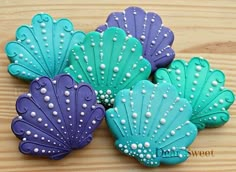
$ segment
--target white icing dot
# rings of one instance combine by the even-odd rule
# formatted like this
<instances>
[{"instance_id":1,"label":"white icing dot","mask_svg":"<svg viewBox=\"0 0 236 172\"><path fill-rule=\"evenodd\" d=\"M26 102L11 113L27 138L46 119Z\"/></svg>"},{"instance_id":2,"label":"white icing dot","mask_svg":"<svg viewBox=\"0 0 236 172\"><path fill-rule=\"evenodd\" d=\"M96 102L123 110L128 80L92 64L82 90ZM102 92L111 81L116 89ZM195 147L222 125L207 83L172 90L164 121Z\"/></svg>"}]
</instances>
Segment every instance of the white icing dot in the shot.
<instances>
[{"instance_id":1,"label":"white icing dot","mask_svg":"<svg viewBox=\"0 0 236 172\"><path fill-rule=\"evenodd\" d=\"M180 108L179 111L182 112L185 110L182 108Z\"/></svg>"},{"instance_id":2,"label":"white icing dot","mask_svg":"<svg viewBox=\"0 0 236 172\"><path fill-rule=\"evenodd\" d=\"M88 107L86 106L88 105L84 103L82 106L84 108Z\"/></svg>"},{"instance_id":3,"label":"white icing dot","mask_svg":"<svg viewBox=\"0 0 236 172\"><path fill-rule=\"evenodd\" d=\"M143 72L144 70L144 68L140 68L140 72Z\"/></svg>"},{"instance_id":4,"label":"white icing dot","mask_svg":"<svg viewBox=\"0 0 236 172\"><path fill-rule=\"evenodd\" d=\"M100 67L101 69L105 69L106 65L105 67L105 64L101 64Z\"/></svg>"},{"instance_id":5,"label":"white icing dot","mask_svg":"<svg viewBox=\"0 0 236 172\"><path fill-rule=\"evenodd\" d=\"M140 39L141 37L141 40L144 40L145 39L145 35L141 35Z\"/></svg>"},{"instance_id":6,"label":"white icing dot","mask_svg":"<svg viewBox=\"0 0 236 172\"><path fill-rule=\"evenodd\" d=\"M48 106L50 109L54 108L54 104L53 103L49 103Z\"/></svg>"},{"instance_id":7,"label":"white icing dot","mask_svg":"<svg viewBox=\"0 0 236 172\"><path fill-rule=\"evenodd\" d=\"M61 119L58 119L57 122L60 123L61 123Z\"/></svg>"},{"instance_id":8,"label":"white icing dot","mask_svg":"<svg viewBox=\"0 0 236 172\"><path fill-rule=\"evenodd\" d=\"M144 145L146 148L150 147L150 143L149 142L145 142Z\"/></svg>"},{"instance_id":9,"label":"white icing dot","mask_svg":"<svg viewBox=\"0 0 236 172\"><path fill-rule=\"evenodd\" d=\"M163 118L161 118L160 121L161 124L165 124L166 122L167 121Z\"/></svg>"},{"instance_id":10,"label":"white icing dot","mask_svg":"<svg viewBox=\"0 0 236 172\"><path fill-rule=\"evenodd\" d=\"M53 111L53 115L56 116L58 114L57 111Z\"/></svg>"},{"instance_id":11,"label":"white icing dot","mask_svg":"<svg viewBox=\"0 0 236 172\"><path fill-rule=\"evenodd\" d=\"M201 71L202 67L199 65L197 65L196 68L197 71Z\"/></svg>"},{"instance_id":12,"label":"white icing dot","mask_svg":"<svg viewBox=\"0 0 236 172\"><path fill-rule=\"evenodd\" d=\"M151 157L150 153L149 155L148 153L146 156L147 159L150 159Z\"/></svg>"},{"instance_id":13,"label":"white icing dot","mask_svg":"<svg viewBox=\"0 0 236 172\"><path fill-rule=\"evenodd\" d=\"M34 138L38 138L38 135L36 134L35 133Z\"/></svg>"},{"instance_id":14,"label":"white icing dot","mask_svg":"<svg viewBox=\"0 0 236 172\"><path fill-rule=\"evenodd\" d=\"M149 117L147 118L151 117L151 112L147 112L146 115L146 117Z\"/></svg>"},{"instance_id":15,"label":"white icing dot","mask_svg":"<svg viewBox=\"0 0 236 172\"><path fill-rule=\"evenodd\" d=\"M196 77L198 78L200 76L199 73L196 73L195 76Z\"/></svg>"},{"instance_id":16,"label":"white icing dot","mask_svg":"<svg viewBox=\"0 0 236 172\"><path fill-rule=\"evenodd\" d=\"M187 131L186 136L190 136L190 133L188 132Z\"/></svg>"},{"instance_id":17,"label":"white icing dot","mask_svg":"<svg viewBox=\"0 0 236 172\"><path fill-rule=\"evenodd\" d=\"M216 120L218 118L215 116L214 115L213 120Z\"/></svg>"},{"instance_id":18,"label":"white icing dot","mask_svg":"<svg viewBox=\"0 0 236 172\"><path fill-rule=\"evenodd\" d=\"M119 144L118 147L120 147L120 148L124 146L121 144Z\"/></svg>"},{"instance_id":19,"label":"white icing dot","mask_svg":"<svg viewBox=\"0 0 236 172\"><path fill-rule=\"evenodd\" d=\"M36 113L35 112L31 112L31 117L35 117L36 115Z\"/></svg>"},{"instance_id":20,"label":"white icing dot","mask_svg":"<svg viewBox=\"0 0 236 172\"><path fill-rule=\"evenodd\" d=\"M126 101L126 99L122 99L122 102L125 103Z\"/></svg>"},{"instance_id":21,"label":"white icing dot","mask_svg":"<svg viewBox=\"0 0 236 172\"><path fill-rule=\"evenodd\" d=\"M126 150L125 148L124 153L128 153L129 152L127 148Z\"/></svg>"},{"instance_id":22,"label":"white icing dot","mask_svg":"<svg viewBox=\"0 0 236 172\"><path fill-rule=\"evenodd\" d=\"M123 119L121 120L121 124L125 124L126 121Z\"/></svg>"},{"instance_id":23,"label":"white icing dot","mask_svg":"<svg viewBox=\"0 0 236 172\"><path fill-rule=\"evenodd\" d=\"M222 99L219 100L220 104L223 104L224 100Z\"/></svg>"},{"instance_id":24,"label":"white icing dot","mask_svg":"<svg viewBox=\"0 0 236 172\"><path fill-rule=\"evenodd\" d=\"M42 118L38 118L37 120L38 122L42 122Z\"/></svg>"},{"instance_id":25,"label":"white icing dot","mask_svg":"<svg viewBox=\"0 0 236 172\"><path fill-rule=\"evenodd\" d=\"M139 145L138 143L138 147L141 148L144 146L140 143Z\"/></svg>"},{"instance_id":26,"label":"white icing dot","mask_svg":"<svg viewBox=\"0 0 236 172\"><path fill-rule=\"evenodd\" d=\"M43 94L45 94L47 91L47 89L45 88L41 88L40 92Z\"/></svg>"},{"instance_id":27,"label":"white icing dot","mask_svg":"<svg viewBox=\"0 0 236 172\"><path fill-rule=\"evenodd\" d=\"M71 95L70 94L70 92L69 91L65 91L64 95L67 96Z\"/></svg>"},{"instance_id":28,"label":"white icing dot","mask_svg":"<svg viewBox=\"0 0 236 172\"><path fill-rule=\"evenodd\" d=\"M163 94L163 98L167 98L168 97L167 94Z\"/></svg>"},{"instance_id":29,"label":"white icing dot","mask_svg":"<svg viewBox=\"0 0 236 172\"><path fill-rule=\"evenodd\" d=\"M218 83L215 79L213 82L212 80L212 85L215 86L217 86Z\"/></svg>"},{"instance_id":30,"label":"white icing dot","mask_svg":"<svg viewBox=\"0 0 236 172\"><path fill-rule=\"evenodd\" d=\"M47 103L50 99L50 97L49 96L45 96L44 99Z\"/></svg>"},{"instance_id":31,"label":"white icing dot","mask_svg":"<svg viewBox=\"0 0 236 172\"><path fill-rule=\"evenodd\" d=\"M179 158L182 158L184 156L181 154L179 154Z\"/></svg>"},{"instance_id":32,"label":"white icing dot","mask_svg":"<svg viewBox=\"0 0 236 172\"><path fill-rule=\"evenodd\" d=\"M132 116L133 118L137 118L137 113L133 113Z\"/></svg>"},{"instance_id":33,"label":"white icing dot","mask_svg":"<svg viewBox=\"0 0 236 172\"><path fill-rule=\"evenodd\" d=\"M93 119L92 124L96 124L96 121L94 120Z\"/></svg>"},{"instance_id":34,"label":"white icing dot","mask_svg":"<svg viewBox=\"0 0 236 172\"><path fill-rule=\"evenodd\" d=\"M65 35L66 34L62 33L59 35L63 38Z\"/></svg>"},{"instance_id":35,"label":"white icing dot","mask_svg":"<svg viewBox=\"0 0 236 172\"><path fill-rule=\"evenodd\" d=\"M120 70L119 69L118 67L114 67L113 71L116 73Z\"/></svg>"},{"instance_id":36,"label":"white icing dot","mask_svg":"<svg viewBox=\"0 0 236 172\"><path fill-rule=\"evenodd\" d=\"M173 129L170 133L172 136L175 135L175 131Z\"/></svg>"},{"instance_id":37,"label":"white icing dot","mask_svg":"<svg viewBox=\"0 0 236 172\"><path fill-rule=\"evenodd\" d=\"M29 131L26 131L26 134L29 135L31 134L31 131L27 130Z\"/></svg>"},{"instance_id":38,"label":"white icing dot","mask_svg":"<svg viewBox=\"0 0 236 172\"><path fill-rule=\"evenodd\" d=\"M133 144L135 143L131 144L131 148L134 150L137 149L137 144Z\"/></svg>"},{"instance_id":39,"label":"white icing dot","mask_svg":"<svg viewBox=\"0 0 236 172\"><path fill-rule=\"evenodd\" d=\"M130 73L126 73L126 77L129 78L131 77L131 74Z\"/></svg>"},{"instance_id":40,"label":"white icing dot","mask_svg":"<svg viewBox=\"0 0 236 172\"><path fill-rule=\"evenodd\" d=\"M142 154L140 154L139 157L142 158L145 156Z\"/></svg>"},{"instance_id":41,"label":"white icing dot","mask_svg":"<svg viewBox=\"0 0 236 172\"><path fill-rule=\"evenodd\" d=\"M194 86L195 85L198 83L195 79L193 82Z\"/></svg>"},{"instance_id":42,"label":"white icing dot","mask_svg":"<svg viewBox=\"0 0 236 172\"><path fill-rule=\"evenodd\" d=\"M92 67L90 66L88 66L87 69L88 72L91 72L92 71Z\"/></svg>"},{"instance_id":43,"label":"white icing dot","mask_svg":"<svg viewBox=\"0 0 236 172\"><path fill-rule=\"evenodd\" d=\"M36 148L34 150L35 153L39 152L39 150L40 149Z\"/></svg>"}]
</instances>

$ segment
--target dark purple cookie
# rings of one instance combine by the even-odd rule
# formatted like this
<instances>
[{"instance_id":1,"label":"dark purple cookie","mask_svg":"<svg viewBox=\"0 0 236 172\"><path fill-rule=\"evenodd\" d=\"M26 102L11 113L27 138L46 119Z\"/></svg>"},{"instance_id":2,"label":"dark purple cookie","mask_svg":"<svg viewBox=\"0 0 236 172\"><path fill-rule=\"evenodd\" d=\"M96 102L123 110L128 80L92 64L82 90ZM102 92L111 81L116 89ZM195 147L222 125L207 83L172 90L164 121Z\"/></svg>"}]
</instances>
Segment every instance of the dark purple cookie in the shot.
<instances>
[{"instance_id":1,"label":"dark purple cookie","mask_svg":"<svg viewBox=\"0 0 236 172\"><path fill-rule=\"evenodd\" d=\"M142 43L143 47L143 56L148 59L152 66L152 72L156 71L156 69L163 67L167 67L171 63L174 58L175 54L171 46L174 40L174 35L172 31L168 28L163 26L160 16L155 13L151 12L146 12L142 9L138 7L129 7L123 12L115 12L111 13L108 17L105 25L99 26L96 30L100 32L105 30L109 27L118 27L126 31L127 34L133 36L138 39Z\"/></svg>"},{"instance_id":2,"label":"dark purple cookie","mask_svg":"<svg viewBox=\"0 0 236 172\"><path fill-rule=\"evenodd\" d=\"M61 159L74 149L80 149L89 144L92 139L92 134L102 121L105 113L104 106L96 104L96 95L93 89L87 83L81 83L77 85L69 75L64 74L56 76L53 81L47 77L42 77L33 81L30 86L30 93L21 95L17 100L16 105L16 109L19 115L12 122L12 130L17 137L22 140L19 145L19 148L22 153L27 154L48 157L52 159Z\"/></svg>"}]
</instances>

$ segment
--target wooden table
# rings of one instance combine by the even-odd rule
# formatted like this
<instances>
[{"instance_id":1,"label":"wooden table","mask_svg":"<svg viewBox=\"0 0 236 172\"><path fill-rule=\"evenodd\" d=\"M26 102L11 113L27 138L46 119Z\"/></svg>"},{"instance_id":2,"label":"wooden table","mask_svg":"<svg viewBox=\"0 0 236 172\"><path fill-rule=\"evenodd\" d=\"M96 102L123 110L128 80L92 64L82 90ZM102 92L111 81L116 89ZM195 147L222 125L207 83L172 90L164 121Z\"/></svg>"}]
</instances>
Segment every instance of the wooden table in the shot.
<instances>
[{"instance_id":1,"label":"wooden table","mask_svg":"<svg viewBox=\"0 0 236 172\"><path fill-rule=\"evenodd\" d=\"M96 131L93 142L83 150L75 151L62 160L58 161L43 159L22 155L18 150L18 145L19 141L12 133L10 127L12 118L16 115L15 106L15 101L18 95L28 91L28 84L10 76L7 72L7 66L9 62L4 52L5 43L15 38L15 30L22 24L30 24L32 16L39 12L45 12L50 14L55 18L60 18L65 17L71 19L77 29L87 32L94 30L100 24L104 23L108 14L113 11L120 11L129 6L137 5L145 9L145 10L157 12L161 15L166 26L168 26L175 32L175 37L174 48L176 52L176 58L181 58L188 60L193 56L203 56L209 60L212 68L217 68L223 70L227 77L226 86L236 92L236 1L232 0L191 0L187 1L181 0L177 2L164 0L140 1L119 0L115 1L101 0L84 1L74 0L61 1L53 0L49 1L45 0L35 1L26 0L22 1L16 0L1 0L0 5L0 110L0 171L4 172L9 171L35 172L42 171L60 172L79 171L140 171L144 170L157 171L193 171L197 172L204 171L236 171L236 103L230 109L231 119L225 126L215 129L208 129L199 133L199 135L191 147L192 151L199 154L189 158L187 162L174 166L161 166L160 168L148 169L140 165L135 160L120 153L113 146L113 140L104 121L100 128Z\"/></svg>"}]
</instances>

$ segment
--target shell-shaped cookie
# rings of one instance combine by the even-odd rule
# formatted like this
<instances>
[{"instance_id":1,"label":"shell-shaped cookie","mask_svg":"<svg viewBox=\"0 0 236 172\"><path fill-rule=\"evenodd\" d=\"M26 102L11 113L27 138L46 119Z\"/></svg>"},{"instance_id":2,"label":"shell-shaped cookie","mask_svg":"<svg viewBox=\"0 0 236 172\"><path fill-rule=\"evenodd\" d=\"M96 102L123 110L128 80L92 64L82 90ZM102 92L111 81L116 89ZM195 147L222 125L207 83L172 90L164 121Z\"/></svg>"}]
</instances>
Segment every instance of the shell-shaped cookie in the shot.
<instances>
[{"instance_id":1,"label":"shell-shaped cookie","mask_svg":"<svg viewBox=\"0 0 236 172\"><path fill-rule=\"evenodd\" d=\"M9 42L6 46L5 51L11 63L8 67L8 70L10 74L18 78L25 80L30 81L38 77L45 76L52 78L57 75L63 72L64 68L68 65L68 59L69 53L72 48L73 44L78 44L82 42L85 36L84 32L78 31L74 31L72 23L67 19L63 18L56 21L51 16L47 14L42 13L34 16L32 20L32 26L23 25L18 28L16 32L16 41Z\"/></svg>"},{"instance_id":2,"label":"shell-shaped cookie","mask_svg":"<svg viewBox=\"0 0 236 172\"><path fill-rule=\"evenodd\" d=\"M165 82L170 83L176 87L178 91L179 96L185 98L189 101L193 108L193 114L191 118L192 122L197 125L198 129L201 130L207 127L217 127L222 125L226 123L229 119L229 114L227 110L234 102L234 95L232 91L224 88L225 78L224 73L219 70L214 70L210 68L208 61L202 58L198 57L194 57L187 63L182 60L176 60L172 63L168 69L159 69L155 74L155 78L156 82L161 83Z\"/></svg>"},{"instance_id":3,"label":"shell-shaped cookie","mask_svg":"<svg viewBox=\"0 0 236 172\"><path fill-rule=\"evenodd\" d=\"M186 99L179 98L175 87L169 84L158 84L160 85L153 84L149 81L145 80L139 82L131 89L121 90L117 95L115 100L114 107L106 111L106 120L109 127L116 140L115 143L116 148L125 154L136 158L141 163L147 166L154 167L159 166L160 163L167 164L176 164L185 161L188 157L187 147L193 142L197 134L197 127L189 121L192 114L192 110L191 106Z\"/></svg>"},{"instance_id":4,"label":"shell-shaped cookie","mask_svg":"<svg viewBox=\"0 0 236 172\"><path fill-rule=\"evenodd\" d=\"M174 50L171 47L174 40L174 35L172 31L167 27L163 26L162 21L159 15L155 13L151 12L146 12L142 9L138 7L130 7L121 12L114 12L109 15L107 19L106 24L101 26L97 28L97 31L103 31L110 27L118 27L123 29L129 35L131 35L136 38L142 43L143 49L143 57L149 60L152 66L153 73L157 69L161 67L165 67L169 65L174 58L175 54Z\"/></svg>"},{"instance_id":5,"label":"shell-shaped cookie","mask_svg":"<svg viewBox=\"0 0 236 172\"><path fill-rule=\"evenodd\" d=\"M52 159L60 159L67 155L74 149L80 149L89 144L92 139L92 134L102 121L105 114L104 106L96 104L96 95L93 89L88 84L84 83L76 84L72 78L68 75L63 74L56 76L53 81L47 77L42 77L33 81L30 86L30 93L21 95L17 100L16 107L19 116L12 121L12 130L17 137L22 140L20 141L19 148L22 153L27 154L48 157Z\"/></svg>"},{"instance_id":6,"label":"shell-shaped cookie","mask_svg":"<svg viewBox=\"0 0 236 172\"><path fill-rule=\"evenodd\" d=\"M140 43L137 39L132 37L128 37L122 29L116 28L110 28L102 33L96 32L91 32L86 35L84 42L80 45L75 45L72 50L69 61L70 66L64 70L65 72L70 74L76 81L81 82L86 82L92 85L95 90L96 90L97 94L98 103L101 103L108 107L112 105L114 101L114 97L118 91L125 88L129 88L133 85L140 80L147 79L151 72L151 66L149 62L142 57L142 47Z\"/></svg>"}]
</instances>

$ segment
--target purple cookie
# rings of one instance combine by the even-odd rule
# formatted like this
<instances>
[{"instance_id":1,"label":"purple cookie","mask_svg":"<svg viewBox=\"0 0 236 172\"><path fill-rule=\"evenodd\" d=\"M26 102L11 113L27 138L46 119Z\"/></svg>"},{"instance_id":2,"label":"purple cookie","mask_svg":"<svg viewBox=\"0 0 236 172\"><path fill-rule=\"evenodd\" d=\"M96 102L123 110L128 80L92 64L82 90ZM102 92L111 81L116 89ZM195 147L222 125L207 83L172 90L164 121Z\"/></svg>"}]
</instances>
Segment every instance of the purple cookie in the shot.
<instances>
[{"instance_id":1,"label":"purple cookie","mask_svg":"<svg viewBox=\"0 0 236 172\"><path fill-rule=\"evenodd\" d=\"M16 105L16 109L19 115L12 122L12 130L17 137L22 140L19 145L19 149L22 153L27 154L48 157L52 159L60 159L67 155L74 149L80 149L89 144L92 139L92 134L102 121L105 113L104 106L96 104L96 95L93 89L87 83L81 83L77 85L69 75L64 74L56 76L53 81L47 77L42 77L33 81L30 86L30 93L21 95L17 100Z\"/></svg>"},{"instance_id":2,"label":"purple cookie","mask_svg":"<svg viewBox=\"0 0 236 172\"><path fill-rule=\"evenodd\" d=\"M172 31L168 28L163 26L160 16L155 13L151 12L146 12L142 9L138 7L129 7L123 12L115 12L111 13L108 17L105 25L99 26L96 30L100 32L104 31L109 27L118 27L126 31L127 34L135 37L142 43L143 47L143 56L148 59L152 66L152 72L159 68L166 67L171 63L175 56L175 53L171 47L174 40L174 35Z\"/></svg>"}]
</instances>

